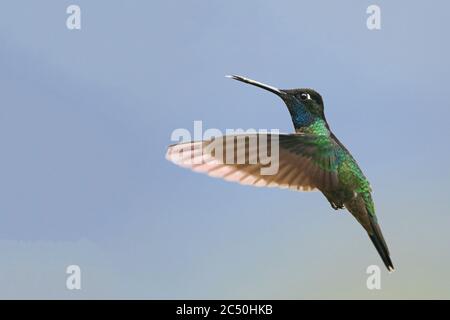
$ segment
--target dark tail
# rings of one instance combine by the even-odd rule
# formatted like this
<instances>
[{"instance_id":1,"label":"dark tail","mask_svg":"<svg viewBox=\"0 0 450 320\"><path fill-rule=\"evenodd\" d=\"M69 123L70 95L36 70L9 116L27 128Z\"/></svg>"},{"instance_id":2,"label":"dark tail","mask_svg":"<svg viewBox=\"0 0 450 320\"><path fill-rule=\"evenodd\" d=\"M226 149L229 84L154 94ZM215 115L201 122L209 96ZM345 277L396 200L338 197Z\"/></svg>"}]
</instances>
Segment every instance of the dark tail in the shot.
<instances>
[{"instance_id":1,"label":"dark tail","mask_svg":"<svg viewBox=\"0 0 450 320\"><path fill-rule=\"evenodd\" d=\"M368 233L369 236L374 245L382 259L389 272L393 272L395 270L392 262L390 256L389 251L377 221L376 217L369 215L369 219L372 229L372 233Z\"/></svg>"}]
</instances>

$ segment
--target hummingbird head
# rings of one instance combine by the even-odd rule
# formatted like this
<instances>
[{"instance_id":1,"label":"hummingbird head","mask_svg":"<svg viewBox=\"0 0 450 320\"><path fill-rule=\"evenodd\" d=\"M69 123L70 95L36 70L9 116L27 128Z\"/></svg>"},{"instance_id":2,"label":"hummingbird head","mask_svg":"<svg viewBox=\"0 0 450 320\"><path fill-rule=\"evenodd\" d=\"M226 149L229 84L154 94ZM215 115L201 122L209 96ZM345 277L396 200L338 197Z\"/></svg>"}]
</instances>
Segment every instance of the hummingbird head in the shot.
<instances>
[{"instance_id":1,"label":"hummingbird head","mask_svg":"<svg viewBox=\"0 0 450 320\"><path fill-rule=\"evenodd\" d=\"M280 89L240 76L233 75L227 77L249 84L262 88L275 94L281 98L285 103L290 113L294 126L297 131L302 131L303 129L308 127L316 122L322 122L328 131L329 129L325 116L323 101L321 95L313 89L302 88L298 89Z\"/></svg>"}]
</instances>

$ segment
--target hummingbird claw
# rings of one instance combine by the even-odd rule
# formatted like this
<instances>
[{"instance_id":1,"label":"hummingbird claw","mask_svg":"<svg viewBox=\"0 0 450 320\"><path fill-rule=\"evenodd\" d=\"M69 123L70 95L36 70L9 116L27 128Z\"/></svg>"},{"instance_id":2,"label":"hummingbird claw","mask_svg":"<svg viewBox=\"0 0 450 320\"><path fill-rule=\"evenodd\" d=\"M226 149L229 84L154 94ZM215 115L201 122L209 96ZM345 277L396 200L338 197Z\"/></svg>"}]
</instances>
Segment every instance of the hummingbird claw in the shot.
<instances>
[{"instance_id":1,"label":"hummingbird claw","mask_svg":"<svg viewBox=\"0 0 450 320\"><path fill-rule=\"evenodd\" d=\"M344 209L344 205L341 204L337 205L335 203L331 203L331 207L335 210Z\"/></svg>"}]
</instances>

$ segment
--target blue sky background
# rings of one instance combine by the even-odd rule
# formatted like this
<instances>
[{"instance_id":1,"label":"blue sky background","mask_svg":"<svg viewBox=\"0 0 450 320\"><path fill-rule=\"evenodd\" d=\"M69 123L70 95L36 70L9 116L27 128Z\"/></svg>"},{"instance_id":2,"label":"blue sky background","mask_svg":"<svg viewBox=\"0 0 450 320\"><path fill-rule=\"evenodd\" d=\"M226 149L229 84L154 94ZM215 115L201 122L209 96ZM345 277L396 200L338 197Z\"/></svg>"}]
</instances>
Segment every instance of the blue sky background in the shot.
<instances>
[{"instance_id":1,"label":"blue sky background","mask_svg":"<svg viewBox=\"0 0 450 320\"><path fill-rule=\"evenodd\" d=\"M47 0L2 2L0 30L0 298L450 298L449 169L450 63L448 2L444 1L355 1L53 1ZM230 73L242 74L281 88L312 87L323 94L327 117L335 133L353 153L373 185L377 211L397 271L390 275L382 269L381 291L366 290L366 267L382 263L362 228L344 211L335 212L319 193L297 193L284 190L252 188L225 182L180 169L163 158L174 128L193 128L193 120L202 120L206 128L244 128L292 130L289 116L282 102L273 94L223 78ZM82 269L82 291L67 291L65 267L77 263ZM76 3L82 9L82 30L70 32L65 25L67 5ZM381 7L382 30L370 32L366 27L366 7L374 3Z\"/></svg>"}]
</instances>

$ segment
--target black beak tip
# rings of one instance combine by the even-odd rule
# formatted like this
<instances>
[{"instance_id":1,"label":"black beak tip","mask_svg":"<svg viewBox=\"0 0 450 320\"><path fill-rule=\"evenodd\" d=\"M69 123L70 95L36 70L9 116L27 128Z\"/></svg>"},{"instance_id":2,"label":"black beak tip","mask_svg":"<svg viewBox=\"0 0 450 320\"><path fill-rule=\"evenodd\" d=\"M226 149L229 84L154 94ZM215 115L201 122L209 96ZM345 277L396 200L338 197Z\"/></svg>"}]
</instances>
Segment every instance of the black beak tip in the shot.
<instances>
[{"instance_id":1,"label":"black beak tip","mask_svg":"<svg viewBox=\"0 0 450 320\"><path fill-rule=\"evenodd\" d=\"M236 75L226 75L225 77L240 81L248 84L256 86L269 91L280 96L280 97L286 94L282 91L277 88L271 86L254 80L240 76Z\"/></svg>"},{"instance_id":2,"label":"black beak tip","mask_svg":"<svg viewBox=\"0 0 450 320\"><path fill-rule=\"evenodd\" d=\"M243 80L243 78L239 76L235 75L225 75L226 78L228 78L241 81Z\"/></svg>"}]
</instances>

